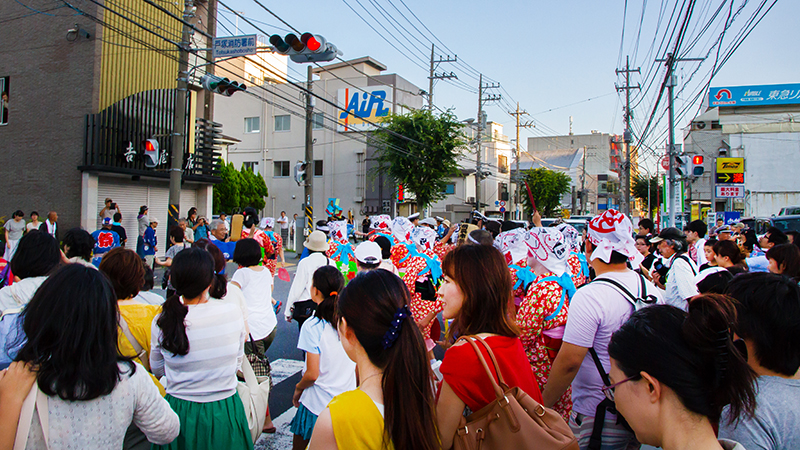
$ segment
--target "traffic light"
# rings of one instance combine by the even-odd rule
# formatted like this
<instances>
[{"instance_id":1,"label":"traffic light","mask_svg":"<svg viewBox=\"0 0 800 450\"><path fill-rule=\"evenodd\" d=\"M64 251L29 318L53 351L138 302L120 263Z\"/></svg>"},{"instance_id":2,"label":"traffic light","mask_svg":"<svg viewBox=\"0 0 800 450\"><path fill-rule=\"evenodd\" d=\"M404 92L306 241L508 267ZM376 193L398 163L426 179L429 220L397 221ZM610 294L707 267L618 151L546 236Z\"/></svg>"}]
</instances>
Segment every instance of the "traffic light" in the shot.
<instances>
[{"instance_id":1,"label":"traffic light","mask_svg":"<svg viewBox=\"0 0 800 450\"><path fill-rule=\"evenodd\" d=\"M701 176L704 172L704 156L700 155L695 155L692 159L692 170L691 172L693 176L697 177Z\"/></svg>"},{"instance_id":2,"label":"traffic light","mask_svg":"<svg viewBox=\"0 0 800 450\"><path fill-rule=\"evenodd\" d=\"M270 36L270 42L278 53L285 55L289 55L292 61L299 63L314 62L322 62L331 61L342 54L333 44L327 42L325 38L319 35L314 35L310 33L304 33L299 37L291 32L284 37L277 35Z\"/></svg>"},{"instance_id":3,"label":"traffic light","mask_svg":"<svg viewBox=\"0 0 800 450\"><path fill-rule=\"evenodd\" d=\"M204 89L208 90L215 93L227 96L231 96L238 91L245 91L247 86L243 83L240 83L236 81L232 81L227 78L224 78L208 74L205 74L201 79L201 83Z\"/></svg>"},{"instance_id":4,"label":"traffic light","mask_svg":"<svg viewBox=\"0 0 800 450\"><path fill-rule=\"evenodd\" d=\"M298 186L303 186L305 183L307 175L308 162L298 161L294 168L294 178Z\"/></svg>"},{"instance_id":5,"label":"traffic light","mask_svg":"<svg viewBox=\"0 0 800 450\"><path fill-rule=\"evenodd\" d=\"M675 155L675 166L676 174L681 177L686 177L689 173L689 169L688 164L689 160L687 156L681 155Z\"/></svg>"},{"instance_id":6,"label":"traffic light","mask_svg":"<svg viewBox=\"0 0 800 450\"><path fill-rule=\"evenodd\" d=\"M155 168L159 163L159 142L155 139L148 139L143 141L144 151L144 163L146 167L151 168Z\"/></svg>"}]
</instances>

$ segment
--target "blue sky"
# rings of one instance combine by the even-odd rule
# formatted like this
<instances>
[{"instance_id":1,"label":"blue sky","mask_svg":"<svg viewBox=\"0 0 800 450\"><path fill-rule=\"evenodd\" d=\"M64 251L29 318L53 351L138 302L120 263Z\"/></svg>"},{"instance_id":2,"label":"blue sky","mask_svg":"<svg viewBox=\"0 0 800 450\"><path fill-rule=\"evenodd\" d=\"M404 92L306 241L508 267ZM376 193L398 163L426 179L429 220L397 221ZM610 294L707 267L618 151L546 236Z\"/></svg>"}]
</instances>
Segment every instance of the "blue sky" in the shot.
<instances>
[{"instance_id":1,"label":"blue sky","mask_svg":"<svg viewBox=\"0 0 800 450\"><path fill-rule=\"evenodd\" d=\"M343 51L345 60L369 55L388 66L388 73L397 73L427 91L427 61L430 56L430 34L409 12L409 8L452 52L437 47L437 54L458 53L458 59L502 85L505 101L487 107L489 119L506 125L506 134L513 137L513 118L506 113L515 101L532 115L538 128L523 131L523 136L567 134L570 115L574 119L574 133L587 133L593 130L618 134L623 131L621 95L615 94L614 83L620 81L614 71L626 54L637 55L631 67L642 66L642 75L632 75L632 83L649 81L643 77L652 71L655 55L647 50L665 34L666 22L677 0L628 1L622 53L620 48L625 0L603 1L511 1L491 3L470 1L370 0L307 0L303 2L261 2L297 29L323 35ZM800 1L782 0L775 5L714 78L713 86L800 82L797 50ZM454 71L459 77L458 87L443 81L435 86L435 104L442 109L452 108L460 119L475 117L477 110L477 94L466 91L478 87L474 72L461 64L444 64L439 70ZM721 0L697 0L685 45L685 49L721 5L720 13L687 57L703 56L720 33L731 3ZM679 110L707 80L715 55L715 50L690 82L688 78L698 63L683 63L678 66L679 89L686 83L686 89L675 103ZM268 25L260 25L265 32L285 34L285 26L251 0L227 0L228 5ZM662 66L656 64L655 85L633 112L642 129L664 74ZM760 2L748 2L723 39L723 52ZM399 34L375 6L398 21ZM347 6L361 13L381 34L375 32ZM300 78L306 69L295 64L290 74ZM697 109L695 105L677 125L684 126ZM257 32L239 20L242 33ZM226 19L235 17L228 12L220 22L233 29ZM734 14L745 0L734 0ZM402 52L393 48L381 36L395 44ZM660 121L657 130L666 127L666 120ZM659 13L663 16L661 25L657 27ZM365 8L379 20L371 18Z\"/></svg>"}]
</instances>

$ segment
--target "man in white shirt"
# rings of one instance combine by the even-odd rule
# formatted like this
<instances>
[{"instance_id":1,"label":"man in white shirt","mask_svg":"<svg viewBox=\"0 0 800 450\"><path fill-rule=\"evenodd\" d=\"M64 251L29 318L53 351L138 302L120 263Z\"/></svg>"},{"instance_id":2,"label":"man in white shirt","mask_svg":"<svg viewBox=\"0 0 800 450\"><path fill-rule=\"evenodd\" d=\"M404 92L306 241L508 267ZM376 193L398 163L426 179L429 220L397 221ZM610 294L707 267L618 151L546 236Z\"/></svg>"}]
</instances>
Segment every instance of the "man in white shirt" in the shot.
<instances>
[{"instance_id":1,"label":"man in white shirt","mask_svg":"<svg viewBox=\"0 0 800 450\"><path fill-rule=\"evenodd\" d=\"M288 248L289 236L289 220L287 216L285 211L281 211L280 216L276 221L276 223L280 224L280 233L283 243L284 248Z\"/></svg>"},{"instance_id":2,"label":"man in white shirt","mask_svg":"<svg viewBox=\"0 0 800 450\"><path fill-rule=\"evenodd\" d=\"M633 300L613 284L617 283L633 295L643 299L648 296L657 303L663 303L660 292L639 274L628 268L628 263L637 268L644 257L635 248L632 224L627 217L615 210L608 210L590 221L585 246L586 256L597 275L595 281L583 286L570 301L570 309L561 347L553 363L547 383L542 393L544 406L552 407L571 385L572 389L573 410L568 424L578 439L581 449L586 449L594 431L594 422L602 420L600 435L594 437L601 440L603 450L624 450L633 446L638 447L634 434L616 422L617 417L609 412L603 401L603 379L590 351L594 350L606 374L610 369L608 346L612 335L628 318L634 311ZM611 280L604 282L597 279Z\"/></svg>"},{"instance_id":3,"label":"man in white shirt","mask_svg":"<svg viewBox=\"0 0 800 450\"><path fill-rule=\"evenodd\" d=\"M320 267L327 265L333 265L331 260L325 254L329 248L326 236L323 231L314 230L303 245L309 250L310 254L298 263L294 279L292 282L284 311L285 318L287 322L291 322L296 303L302 302L311 301L311 296L310 289L314 272ZM298 324L302 327L302 321Z\"/></svg>"},{"instance_id":4,"label":"man in white shirt","mask_svg":"<svg viewBox=\"0 0 800 450\"><path fill-rule=\"evenodd\" d=\"M707 232L707 224L701 220L694 220L687 225L686 230L686 239L689 246L688 252L691 259L696 263L698 267L708 262L705 255L704 246L706 241L705 236Z\"/></svg>"},{"instance_id":5,"label":"man in white shirt","mask_svg":"<svg viewBox=\"0 0 800 450\"><path fill-rule=\"evenodd\" d=\"M686 253L689 245L684 234L676 228L670 227L661 231L657 237L651 239L651 243L657 243L659 251L663 257L668 259L670 269L664 279L657 272L653 272L653 280L656 286L666 290L665 302L686 311L688 307L688 299L699 294L694 279L698 272L697 266Z\"/></svg>"}]
</instances>

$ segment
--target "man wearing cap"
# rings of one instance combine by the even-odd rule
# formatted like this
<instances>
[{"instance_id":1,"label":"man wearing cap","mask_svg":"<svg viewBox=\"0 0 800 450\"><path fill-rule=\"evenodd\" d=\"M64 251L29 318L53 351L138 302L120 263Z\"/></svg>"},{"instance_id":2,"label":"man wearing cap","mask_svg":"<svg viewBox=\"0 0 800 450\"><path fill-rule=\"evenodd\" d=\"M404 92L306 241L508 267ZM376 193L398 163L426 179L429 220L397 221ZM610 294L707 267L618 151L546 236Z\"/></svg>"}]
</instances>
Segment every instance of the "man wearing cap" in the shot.
<instances>
[{"instance_id":1,"label":"man wearing cap","mask_svg":"<svg viewBox=\"0 0 800 450\"><path fill-rule=\"evenodd\" d=\"M381 247L375 241L365 241L358 245L355 250L355 255L359 272L364 272L376 269L379 267L382 261L382 254Z\"/></svg>"},{"instance_id":2,"label":"man wearing cap","mask_svg":"<svg viewBox=\"0 0 800 450\"><path fill-rule=\"evenodd\" d=\"M718 240L720 241L727 240L732 240L732 230L730 226L726 225L725 226L719 227L716 231Z\"/></svg>"},{"instance_id":3,"label":"man wearing cap","mask_svg":"<svg viewBox=\"0 0 800 450\"><path fill-rule=\"evenodd\" d=\"M427 227L435 231L437 227L437 224L435 219L431 217L426 218L418 221L418 225L421 226Z\"/></svg>"},{"instance_id":4,"label":"man wearing cap","mask_svg":"<svg viewBox=\"0 0 800 450\"><path fill-rule=\"evenodd\" d=\"M102 256L107 252L115 248L120 246L120 238L118 234L112 230L112 219L107 217L103 219L101 228L92 233L92 236L95 242L93 252L94 256L91 262L97 267L99 266Z\"/></svg>"},{"instance_id":5,"label":"man wearing cap","mask_svg":"<svg viewBox=\"0 0 800 450\"><path fill-rule=\"evenodd\" d=\"M571 385L573 406L569 424L583 450L587 448L594 429L594 422L597 417L599 434L603 450L622 450L637 444L634 434L617 422L616 415L610 413L603 403L605 397L601 389L604 382L589 350L594 349L606 374L610 369L608 346L612 335L628 318L635 309L629 298L610 282L595 282L587 284L577 291L569 304L569 311L560 349L552 365L547 383L542 393L544 406L553 407ZM608 279L622 286L633 295L643 297L650 295L655 297L657 303L664 303L659 290L641 276L629 268L628 263L637 268L643 257L636 249L633 237L633 227L628 217L615 210L609 210L589 221L585 253L599 279Z\"/></svg>"},{"instance_id":6,"label":"man wearing cap","mask_svg":"<svg viewBox=\"0 0 800 450\"><path fill-rule=\"evenodd\" d=\"M420 219L420 213L415 213L408 216L408 220L415 226L419 226L420 224L419 217Z\"/></svg>"},{"instance_id":7,"label":"man wearing cap","mask_svg":"<svg viewBox=\"0 0 800 450\"><path fill-rule=\"evenodd\" d=\"M156 228L159 222L157 218L153 216L149 220L150 222L143 235L143 244L142 251L145 261L149 267L153 268L154 260L156 252L158 251L157 244Z\"/></svg>"},{"instance_id":8,"label":"man wearing cap","mask_svg":"<svg viewBox=\"0 0 800 450\"><path fill-rule=\"evenodd\" d=\"M314 230L303 244L310 254L298 263L294 279L290 288L284 313L287 322L291 322L293 316L293 312L296 308L300 311L309 308L314 308L314 304L311 300L311 294L310 290L314 272L320 267L328 265L333 265L333 261L328 258L325 253L329 250L326 234L319 230ZM300 328L306 318L297 317Z\"/></svg>"},{"instance_id":9,"label":"man wearing cap","mask_svg":"<svg viewBox=\"0 0 800 450\"><path fill-rule=\"evenodd\" d=\"M658 272L653 272L653 281L659 287L666 290L665 299L667 303L684 310L688 310L688 299L698 294L694 279L698 272L697 264L686 254L689 245L684 234L676 228L670 227L661 231L657 237L652 238L650 242L656 244L660 254L665 258L668 263L669 269L664 280Z\"/></svg>"}]
</instances>

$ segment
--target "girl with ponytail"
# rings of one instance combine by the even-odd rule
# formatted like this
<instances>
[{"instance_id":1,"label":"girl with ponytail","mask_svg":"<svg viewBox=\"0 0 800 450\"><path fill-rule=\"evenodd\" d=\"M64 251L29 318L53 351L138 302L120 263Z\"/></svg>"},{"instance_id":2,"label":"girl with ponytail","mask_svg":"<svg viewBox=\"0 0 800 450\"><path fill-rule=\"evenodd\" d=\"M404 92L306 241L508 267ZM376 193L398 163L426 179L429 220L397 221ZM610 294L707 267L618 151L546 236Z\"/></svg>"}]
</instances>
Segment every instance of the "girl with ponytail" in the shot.
<instances>
[{"instance_id":1,"label":"girl with ponytail","mask_svg":"<svg viewBox=\"0 0 800 450\"><path fill-rule=\"evenodd\" d=\"M242 312L235 304L225 302L209 301L209 290L224 290L224 283L220 286L217 280L214 260L208 251L193 247L176 254L171 265L171 280L176 292L164 302L161 313L153 324L150 360L152 372L158 377L167 376L166 399L180 419L181 429L179 437L170 444L152 448L177 450L190 449L243 449L252 450L253 446L244 409L236 390L237 382L236 373L243 360L246 334Z\"/></svg>"},{"instance_id":2,"label":"girl with ponytail","mask_svg":"<svg viewBox=\"0 0 800 450\"><path fill-rule=\"evenodd\" d=\"M360 388L335 396L318 417L310 443L309 449L401 449L432 450L441 448L436 431L431 373L423 338L408 309L410 298L408 289L399 277L383 269L359 273L341 292L335 302L335 320L342 345L349 358L356 363Z\"/></svg>"},{"instance_id":3,"label":"girl with ponytail","mask_svg":"<svg viewBox=\"0 0 800 450\"><path fill-rule=\"evenodd\" d=\"M744 358L735 347L732 337L736 330L737 318L734 300L720 294L707 294L695 297L689 302L688 313L670 305L656 305L637 311L612 337L609 347L611 361L610 386L603 389L606 396L616 403L616 408L626 419L640 442L668 450L687 448L703 450L741 450L742 446L736 442L717 439L715 433L723 408L728 404L732 420L752 415L755 407L754 375Z\"/></svg>"},{"instance_id":4,"label":"girl with ponytail","mask_svg":"<svg viewBox=\"0 0 800 450\"><path fill-rule=\"evenodd\" d=\"M348 358L340 341L334 323L335 305L338 294L344 286L343 274L334 266L324 266L317 269L312 276L312 286L310 290L313 302L317 305L315 315L302 324L297 347L305 352L305 367L302 378L296 387L293 397L293 405L299 409L291 423L291 430L294 434L293 450L301 450L306 448L310 439L318 416L335 396L356 388L356 380L355 363Z\"/></svg>"}]
</instances>

